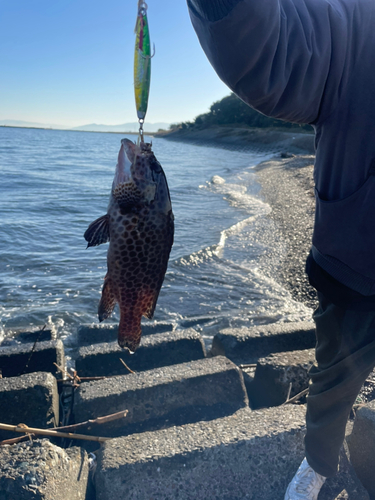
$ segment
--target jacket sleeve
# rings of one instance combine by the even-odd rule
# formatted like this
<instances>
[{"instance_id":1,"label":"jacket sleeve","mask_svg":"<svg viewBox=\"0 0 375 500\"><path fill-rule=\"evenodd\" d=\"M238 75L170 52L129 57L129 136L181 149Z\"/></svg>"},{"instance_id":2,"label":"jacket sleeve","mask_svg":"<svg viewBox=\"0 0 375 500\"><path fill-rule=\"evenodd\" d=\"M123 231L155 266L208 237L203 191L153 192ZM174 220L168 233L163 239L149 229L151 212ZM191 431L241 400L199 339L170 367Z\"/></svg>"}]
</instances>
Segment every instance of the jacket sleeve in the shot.
<instances>
[{"instance_id":1,"label":"jacket sleeve","mask_svg":"<svg viewBox=\"0 0 375 500\"><path fill-rule=\"evenodd\" d=\"M359 29L358 23L362 23L365 30L366 20L356 5L361 0L188 0L191 19L201 44L209 60L223 82L245 102L266 115L298 123L315 123L326 118L337 105L361 48L353 34Z\"/></svg>"}]
</instances>

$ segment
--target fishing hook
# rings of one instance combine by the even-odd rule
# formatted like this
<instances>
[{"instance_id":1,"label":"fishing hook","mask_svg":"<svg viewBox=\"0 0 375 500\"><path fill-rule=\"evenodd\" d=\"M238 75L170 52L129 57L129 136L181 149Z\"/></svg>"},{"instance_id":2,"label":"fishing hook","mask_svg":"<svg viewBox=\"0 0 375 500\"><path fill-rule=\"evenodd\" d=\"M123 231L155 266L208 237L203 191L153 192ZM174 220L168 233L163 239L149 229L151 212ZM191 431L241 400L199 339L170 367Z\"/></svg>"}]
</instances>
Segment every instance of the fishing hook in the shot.
<instances>
[{"instance_id":1,"label":"fishing hook","mask_svg":"<svg viewBox=\"0 0 375 500\"><path fill-rule=\"evenodd\" d=\"M149 56L146 56L142 54L140 54L143 59L150 59L154 57L155 53L155 45L153 42L153 54Z\"/></svg>"}]
</instances>

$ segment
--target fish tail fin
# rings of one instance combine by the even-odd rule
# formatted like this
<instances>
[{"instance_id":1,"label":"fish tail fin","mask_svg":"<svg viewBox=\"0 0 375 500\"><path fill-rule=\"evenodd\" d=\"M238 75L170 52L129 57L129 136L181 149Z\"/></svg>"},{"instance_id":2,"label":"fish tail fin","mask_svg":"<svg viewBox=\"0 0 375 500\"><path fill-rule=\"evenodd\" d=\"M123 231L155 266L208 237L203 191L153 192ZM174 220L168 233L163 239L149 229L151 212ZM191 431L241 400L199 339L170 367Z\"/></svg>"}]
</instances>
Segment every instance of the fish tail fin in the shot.
<instances>
[{"instance_id":1,"label":"fish tail fin","mask_svg":"<svg viewBox=\"0 0 375 500\"><path fill-rule=\"evenodd\" d=\"M113 289L113 286L110 280L106 276L102 291L102 295L99 304L98 308L98 312L99 322L101 322L106 319L110 316L117 302Z\"/></svg>"},{"instance_id":2,"label":"fish tail fin","mask_svg":"<svg viewBox=\"0 0 375 500\"><path fill-rule=\"evenodd\" d=\"M119 325L118 338L118 343L120 347L124 348L128 348L133 354L139 345L141 338L141 316L128 315L124 315L121 310L121 316Z\"/></svg>"}]
</instances>

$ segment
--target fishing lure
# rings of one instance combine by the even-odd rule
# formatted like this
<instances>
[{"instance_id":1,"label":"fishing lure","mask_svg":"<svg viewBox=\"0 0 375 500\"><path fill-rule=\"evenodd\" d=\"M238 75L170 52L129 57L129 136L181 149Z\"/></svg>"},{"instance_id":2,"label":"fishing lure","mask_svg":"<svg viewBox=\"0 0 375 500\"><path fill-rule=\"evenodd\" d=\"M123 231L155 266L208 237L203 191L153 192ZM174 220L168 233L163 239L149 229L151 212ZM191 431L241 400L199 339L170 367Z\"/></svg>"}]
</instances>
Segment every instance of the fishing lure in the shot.
<instances>
[{"instance_id":1,"label":"fishing lure","mask_svg":"<svg viewBox=\"0 0 375 500\"><path fill-rule=\"evenodd\" d=\"M136 106L137 114L140 125L140 134L141 142L143 142L143 125L147 110L149 94L151 73L151 54L149 28L147 18L147 4L142 0L138 0L138 12L135 30L136 35L136 39L134 61L134 85Z\"/></svg>"}]
</instances>

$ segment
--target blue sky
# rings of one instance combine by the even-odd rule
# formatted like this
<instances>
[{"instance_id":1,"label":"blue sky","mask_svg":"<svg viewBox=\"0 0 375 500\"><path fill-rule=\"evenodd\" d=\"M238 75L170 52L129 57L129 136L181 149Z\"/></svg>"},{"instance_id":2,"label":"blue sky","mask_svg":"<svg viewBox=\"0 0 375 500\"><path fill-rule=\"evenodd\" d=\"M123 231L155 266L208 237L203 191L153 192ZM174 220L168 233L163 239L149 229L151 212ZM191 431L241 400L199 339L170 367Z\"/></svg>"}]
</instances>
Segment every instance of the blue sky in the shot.
<instances>
[{"instance_id":1,"label":"blue sky","mask_svg":"<svg viewBox=\"0 0 375 500\"><path fill-rule=\"evenodd\" d=\"M134 31L138 0L0 0L0 119L22 120L67 126L75 126L91 123L117 124L136 121L133 86L133 57L135 38ZM148 17L152 42L156 48L156 54L152 61L151 91L146 122L172 122L190 120L199 114L206 111L213 102L227 95L229 91L213 71L202 50L191 25L185 0L148 0Z\"/></svg>"}]
</instances>

